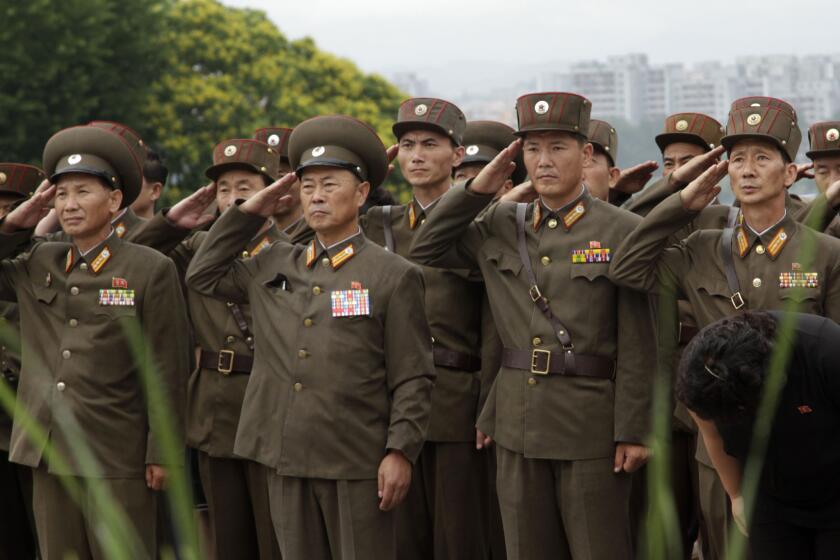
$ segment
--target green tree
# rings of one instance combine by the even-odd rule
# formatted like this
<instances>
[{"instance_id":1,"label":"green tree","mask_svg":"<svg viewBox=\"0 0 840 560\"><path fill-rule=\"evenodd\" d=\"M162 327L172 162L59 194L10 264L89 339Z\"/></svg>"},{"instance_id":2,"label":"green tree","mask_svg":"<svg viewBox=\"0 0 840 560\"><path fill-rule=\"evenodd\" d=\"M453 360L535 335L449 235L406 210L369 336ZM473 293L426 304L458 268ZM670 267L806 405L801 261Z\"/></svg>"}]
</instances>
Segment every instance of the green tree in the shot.
<instances>
[{"instance_id":1,"label":"green tree","mask_svg":"<svg viewBox=\"0 0 840 560\"><path fill-rule=\"evenodd\" d=\"M226 138L251 136L256 128L273 125L293 126L311 116L340 113L355 116L374 126L386 143L394 140L389 129L402 97L399 91L379 76L363 74L353 63L318 50L311 38L290 42L261 11L226 7L214 0L182 0L172 5L160 44L166 58L164 68L151 86L144 112L144 133L152 145L160 147L173 171L168 197L172 200L207 182L202 173L211 162L212 146Z\"/></svg>"},{"instance_id":2,"label":"green tree","mask_svg":"<svg viewBox=\"0 0 840 560\"><path fill-rule=\"evenodd\" d=\"M0 135L0 160L39 163L46 140L59 129L97 119L107 119L130 123L139 123L149 87L161 65L162 56L156 45L149 39L159 27L170 2L165 0L26 0L0 0L0 42L3 46L3 54L0 58L0 122L4 123Z\"/></svg>"}]
</instances>

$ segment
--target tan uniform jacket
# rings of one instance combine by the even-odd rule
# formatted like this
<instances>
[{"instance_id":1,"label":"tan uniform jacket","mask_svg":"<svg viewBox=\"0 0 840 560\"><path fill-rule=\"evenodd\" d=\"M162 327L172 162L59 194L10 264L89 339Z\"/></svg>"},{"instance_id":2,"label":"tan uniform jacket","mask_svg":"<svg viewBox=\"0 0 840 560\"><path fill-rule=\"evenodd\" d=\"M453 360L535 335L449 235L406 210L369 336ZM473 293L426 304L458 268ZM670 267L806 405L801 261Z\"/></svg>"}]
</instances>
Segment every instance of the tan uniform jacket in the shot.
<instances>
[{"instance_id":1,"label":"tan uniform jacket","mask_svg":"<svg viewBox=\"0 0 840 560\"><path fill-rule=\"evenodd\" d=\"M648 431L652 379L655 368L652 322L646 296L614 285L608 274L608 262L572 263L574 251L589 250L600 243L601 250L614 250L639 220L635 216L594 198L586 191L575 201L552 217L541 204L541 220L534 220L534 202L528 206L526 230L528 250L540 289L569 331L576 353L599 356L618 361L614 380L564 375L539 376L523 370L503 366L489 395L478 426L492 432L501 446L530 458L570 460L612 457L616 442L643 443ZM536 307L529 296L529 283L517 250L516 204L501 202L474 219L491 202L490 197L475 195L459 184L444 196L414 242L411 256L428 265L462 268L480 267L502 343L506 348L529 351L533 348L563 352L548 320ZM484 420L495 417L495 429ZM576 220L567 228L563 219Z\"/></svg>"},{"instance_id":2,"label":"tan uniform jacket","mask_svg":"<svg viewBox=\"0 0 840 560\"><path fill-rule=\"evenodd\" d=\"M435 347L457 352L462 355L471 357L477 364L480 360L481 300L484 291L482 282L470 278L470 271L422 267L425 289L425 310ZM432 395L432 408L427 440L449 442L474 442L481 385L479 370L467 371L461 368L438 365L436 382ZM408 205L391 206L390 217L396 254L408 258L412 241L425 224L436 203L424 210L415 200ZM372 207L361 220L367 238L385 247L383 207Z\"/></svg>"},{"instance_id":3,"label":"tan uniform jacket","mask_svg":"<svg viewBox=\"0 0 840 560\"><path fill-rule=\"evenodd\" d=\"M423 311L423 283L420 268L370 242L361 233L326 251L316 241L306 246L277 241L255 257L244 261L235 257L265 222L259 217L250 216L233 207L216 222L191 263L187 277L188 287L206 295L251 305L256 336L255 361L246 392L235 444L235 454L263 463L284 476L333 479L376 479L379 464L388 449L401 450L412 462L417 458L426 435L434 375L430 335Z\"/></svg>"},{"instance_id":4,"label":"tan uniform jacket","mask_svg":"<svg viewBox=\"0 0 840 560\"><path fill-rule=\"evenodd\" d=\"M153 250L122 241L115 233L84 257L69 243L53 242L38 243L26 254L2 261L0 276L0 298L19 302L21 322L22 358L18 403L46 429L55 448L70 462L68 473L49 468L56 474L89 475L72 457L66 418L72 416L100 466L102 476L120 478L144 477L145 464L164 462L130 342L124 327L136 318L154 362L155 381L172 407L176 439L182 438L184 397L189 355L186 310L173 262ZM44 448L32 443L16 419L11 440L10 460L36 468L40 464ZM2 237L2 251L8 251L15 237L30 234L25 233Z\"/></svg>"}]
</instances>

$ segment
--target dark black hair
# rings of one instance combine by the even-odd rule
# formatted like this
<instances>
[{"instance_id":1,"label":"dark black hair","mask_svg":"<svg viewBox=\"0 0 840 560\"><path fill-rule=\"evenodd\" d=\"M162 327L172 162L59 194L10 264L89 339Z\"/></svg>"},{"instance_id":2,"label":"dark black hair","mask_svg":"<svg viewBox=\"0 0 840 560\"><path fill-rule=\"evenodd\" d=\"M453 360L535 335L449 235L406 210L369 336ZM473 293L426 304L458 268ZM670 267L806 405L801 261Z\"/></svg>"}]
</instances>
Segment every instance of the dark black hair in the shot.
<instances>
[{"instance_id":1,"label":"dark black hair","mask_svg":"<svg viewBox=\"0 0 840 560\"><path fill-rule=\"evenodd\" d=\"M168 169L164 164L159 154L151 150L148 149L146 159L143 165L143 177L149 182L159 182L164 186L168 177Z\"/></svg>"},{"instance_id":2,"label":"dark black hair","mask_svg":"<svg viewBox=\"0 0 840 560\"><path fill-rule=\"evenodd\" d=\"M677 398L702 419L728 421L738 418L753 417L760 401L762 389L772 349L777 322L769 313L761 311L751 311L721 320L706 327L698 333L684 351L679 367L675 390Z\"/></svg>"},{"instance_id":3,"label":"dark black hair","mask_svg":"<svg viewBox=\"0 0 840 560\"><path fill-rule=\"evenodd\" d=\"M371 207L378 206L396 205L397 203L391 192L382 186L376 188L371 190L365 202L359 211L360 215L365 214Z\"/></svg>"}]
</instances>

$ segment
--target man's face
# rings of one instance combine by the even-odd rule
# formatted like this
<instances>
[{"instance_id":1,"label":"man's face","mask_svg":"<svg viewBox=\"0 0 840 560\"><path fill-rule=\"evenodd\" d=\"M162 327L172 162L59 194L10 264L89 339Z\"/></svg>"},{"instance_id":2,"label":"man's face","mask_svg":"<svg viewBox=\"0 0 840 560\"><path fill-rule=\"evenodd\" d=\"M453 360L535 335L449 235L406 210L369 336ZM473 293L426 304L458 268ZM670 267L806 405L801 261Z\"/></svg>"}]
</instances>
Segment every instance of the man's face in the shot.
<instances>
[{"instance_id":1,"label":"man's face","mask_svg":"<svg viewBox=\"0 0 840 560\"><path fill-rule=\"evenodd\" d=\"M75 173L69 173L60 177L56 183L55 208L60 224L64 232L73 237L84 237L96 234L111 223L112 215L118 211L122 200L122 192L108 187L98 178L87 174Z\"/></svg>"},{"instance_id":2,"label":"man's face","mask_svg":"<svg viewBox=\"0 0 840 560\"><path fill-rule=\"evenodd\" d=\"M21 200L21 197L17 195L9 193L4 193L0 192L0 219L4 218L5 216L9 214L14 207L17 202Z\"/></svg>"},{"instance_id":3,"label":"man's face","mask_svg":"<svg viewBox=\"0 0 840 560\"><path fill-rule=\"evenodd\" d=\"M675 142L666 146L663 152L663 173L666 177L695 157L706 153L706 150L697 144L686 142Z\"/></svg>"},{"instance_id":4,"label":"man's face","mask_svg":"<svg viewBox=\"0 0 840 560\"><path fill-rule=\"evenodd\" d=\"M824 193L830 185L840 180L840 155L829 155L825 156L818 156L814 158L814 176L816 184L820 192Z\"/></svg>"},{"instance_id":5,"label":"man's face","mask_svg":"<svg viewBox=\"0 0 840 560\"><path fill-rule=\"evenodd\" d=\"M160 198L163 186L160 182L150 181L144 177L142 183L141 191L136 199L130 206L137 214L143 214L149 211L153 212L156 201Z\"/></svg>"},{"instance_id":6,"label":"man's face","mask_svg":"<svg viewBox=\"0 0 840 560\"><path fill-rule=\"evenodd\" d=\"M729 152L729 167L728 172L733 192L742 205L757 204L782 196L785 191L796 179L797 169L795 164L787 163L778 148L770 141L750 138L738 141Z\"/></svg>"},{"instance_id":7,"label":"man's face","mask_svg":"<svg viewBox=\"0 0 840 560\"><path fill-rule=\"evenodd\" d=\"M370 184L359 180L354 174L347 170L328 166L317 166L304 169L300 181L300 197L306 222L315 232L326 232L339 230L357 221L359 208L364 204L370 189Z\"/></svg>"},{"instance_id":8,"label":"man's face","mask_svg":"<svg viewBox=\"0 0 840 560\"><path fill-rule=\"evenodd\" d=\"M615 183L620 172L617 168L612 166L609 158L599 150L595 149L593 153L588 165L583 168L583 179L592 196L608 202L609 190Z\"/></svg>"},{"instance_id":9,"label":"man's face","mask_svg":"<svg viewBox=\"0 0 840 560\"><path fill-rule=\"evenodd\" d=\"M220 213L224 213L229 208L233 205L236 200L247 200L266 186L263 176L253 171L242 169L232 169L221 174L216 182L216 200Z\"/></svg>"},{"instance_id":10,"label":"man's face","mask_svg":"<svg viewBox=\"0 0 840 560\"><path fill-rule=\"evenodd\" d=\"M459 165L464 155L464 147L455 147L448 137L438 132L422 130L415 130L404 133L399 140L399 149L397 158L404 177L412 187L434 187L450 180L452 169Z\"/></svg>"},{"instance_id":11,"label":"man's face","mask_svg":"<svg viewBox=\"0 0 840 560\"><path fill-rule=\"evenodd\" d=\"M466 181L475 178L487 164L485 163L472 163L470 164L462 165L455 170L453 179L456 183ZM494 195L494 199L498 199L512 189L514 185L512 179L507 179L500 190Z\"/></svg>"},{"instance_id":12,"label":"man's face","mask_svg":"<svg viewBox=\"0 0 840 560\"><path fill-rule=\"evenodd\" d=\"M301 203L300 196L300 181L296 180L289 190L287 195L291 197L291 203L287 206L285 206L275 214L278 219L293 213L299 208ZM279 172L278 177L282 177L291 172L292 172L291 166L283 160L279 166Z\"/></svg>"},{"instance_id":13,"label":"man's face","mask_svg":"<svg viewBox=\"0 0 840 560\"><path fill-rule=\"evenodd\" d=\"M529 133L525 136L523 147L523 156L526 169L536 191L542 196L550 199L568 196L581 185L584 167L589 165L593 150L592 145L581 141L570 133L549 131Z\"/></svg>"}]
</instances>

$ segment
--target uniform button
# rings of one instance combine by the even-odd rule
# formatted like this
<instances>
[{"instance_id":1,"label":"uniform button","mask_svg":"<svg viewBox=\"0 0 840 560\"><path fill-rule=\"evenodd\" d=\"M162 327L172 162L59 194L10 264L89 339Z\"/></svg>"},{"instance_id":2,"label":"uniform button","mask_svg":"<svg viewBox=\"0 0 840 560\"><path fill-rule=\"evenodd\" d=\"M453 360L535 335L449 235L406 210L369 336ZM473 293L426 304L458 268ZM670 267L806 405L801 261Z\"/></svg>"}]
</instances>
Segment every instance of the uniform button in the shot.
<instances>
[{"instance_id":1,"label":"uniform button","mask_svg":"<svg viewBox=\"0 0 840 560\"><path fill-rule=\"evenodd\" d=\"M226 337L226 342L229 344L233 343L235 341L235 337L231 335L230 335Z\"/></svg>"},{"instance_id":2,"label":"uniform button","mask_svg":"<svg viewBox=\"0 0 840 560\"><path fill-rule=\"evenodd\" d=\"M546 256L544 256L540 258L541 262L544 266L548 266L551 262L551 261L550 257Z\"/></svg>"},{"instance_id":3,"label":"uniform button","mask_svg":"<svg viewBox=\"0 0 840 560\"><path fill-rule=\"evenodd\" d=\"M80 292L79 288L75 286L72 286L70 290L71 295L78 295Z\"/></svg>"},{"instance_id":4,"label":"uniform button","mask_svg":"<svg viewBox=\"0 0 840 560\"><path fill-rule=\"evenodd\" d=\"M248 258L250 255L248 251L246 250L242 252L241 257L244 259Z\"/></svg>"},{"instance_id":5,"label":"uniform button","mask_svg":"<svg viewBox=\"0 0 840 560\"><path fill-rule=\"evenodd\" d=\"M536 385L537 384L537 380L533 377L532 377L528 379L528 384L532 386Z\"/></svg>"},{"instance_id":6,"label":"uniform button","mask_svg":"<svg viewBox=\"0 0 840 560\"><path fill-rule=\"evenodd\" d=\"M323 259L322 257L321 264L326 267L330 265L331 262L329 258L328 257L324 257Z\"/></svg>"},{"instance_id":7,"label":"uniform button","mask_svg":"<svg viewBox=\"0 0 840 560\"><path fill-rule=\"evenodd\" d=\"M532 343L534 347L538 346L542 344L542 339L539 337L535 337L532 339Z\"/></svg>"},{"instance_id":8,"label":"uniform button","mask_svg":"<svg viewBox=\"0 0 840 560\"><path fill-rule=\"evenodd\" d=\"M756 248L756 253L760 255L764 254L765 252L765 247L762 245L757 245Z\"/></svg>"},{"instance_id":9,"label":"uniform button","mask_svg":"<svg viewBox=\"0 0 840 560\"><path fill-rule=\"evenodd\" d=\"M302 349L301 348L298 352L298 356L299 358L304 359L308 357L310 355L309 354L306 350Z\"/></svg>"},{"instance_id":10,"label":"uniform button","mask_svg":"<svg viewBox=\"0 0 840 560\"><path fill-rule=\"evenodd\" d=\"M77 327L78 325L78 320L74 318L71 318L69 321L69 326L72 327Z\"/></svg>"},{"instance_id":11,"label":"uniform button","mask_svg":"<svg viewBox=\"0 0 840 560\"><path fill-rule=\"evenodd\" d=\"M318 295L321 294L322 290L319 286L316 286L312 288L312 292L314 295Z\"/></svg>"},{"instance_id":12,"label":"uniform button","mask_svg":"<svg viewBox=\"0 0 840 560\"><path fill-rule=\"evenodd\" d=\"M759 278L754 278L752 283L755 288L760 288L762 284L762 280Z\"/></svg>"},{"instance_id":13,"label":"uniform button","mask_svg":"<svg viewBox=\"0 0 840 560\"><path fill-rule=\"evenodd\" d=\"M253 337L250 337L250 336L246 338L246 343L250 345L251 344L253 343Z\"/></svg>"},{"instance_id":14,"label":"uniform button","mask_svg":"<svg viewBox=\"0 0 840 560\"><path fill-rule=\"evenodd\" d=\"M85 271L89 268L88 267L87 263L84 263L84 262L80 264L80 270Z\"/></svg>"},{"instance_id":15,"label":"uniform button","mask_svg":"<svg viewBox=\"0 0 840 560\"><path fill-rule=\"evenodd\" d=\"M426 218L422 218L420 221L420 225L421 225L425 224L426 220Z\"/></svg>"},{"instance_id":16,"label":"uniform button","mask_svg":"<svg viewBox=\"0 0 840 560\"><path fill-rule=\"evenodd\" d=\"M304 326L309 327L313 326L313 322L311 318L305 318L303 322Z\"/></svg>"},{"instance_id":17,"label":"uniform button","mask_svg":"<svg viewBox=\"0 0 840 560\"><path fill-rule=\"evenodd\" d=\"M300 382L296 382L293 387L296 392L300 392L303 388L303 386Z\"/></svg>"},{"instance_id":18,"label":"uniform button","mask_svg":"<svg viewBox=\"0 0 840 560\"><path fill-rule=\"evenodd\" d=\"M548 220L547 224L550 229L554 229L557 227L558 223L557 219L553 218L552 218Z\"/></svg>"},{"instance_id":19,"label":"uniform button","mask_svg":"<svg viewBox=\"0 0 840 560\"><path fill-rule=\"evenodd\" d=\"M62 356L64 359L68 359L70 358L72 354L71 351L67 350L65 350L62 352Z\"/></svg>"},{"instance_id":20,"label":"uniform button","mask_svg":"<svg viewBox=\"0 0 840 560\"><path fill-rule=\"evenodd\" d=\"M63 392L65 390L66 386L64 382L58 382L56 385L56 387L59 392Z\"/></svg>"}]
</instances>

